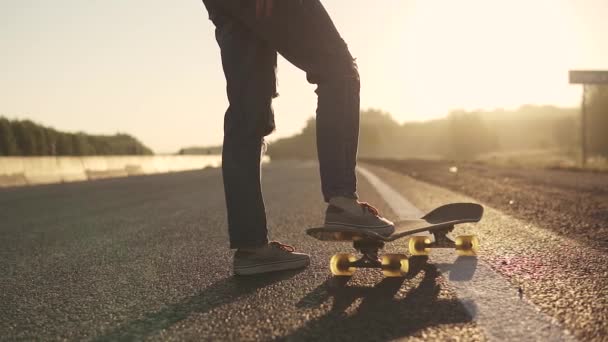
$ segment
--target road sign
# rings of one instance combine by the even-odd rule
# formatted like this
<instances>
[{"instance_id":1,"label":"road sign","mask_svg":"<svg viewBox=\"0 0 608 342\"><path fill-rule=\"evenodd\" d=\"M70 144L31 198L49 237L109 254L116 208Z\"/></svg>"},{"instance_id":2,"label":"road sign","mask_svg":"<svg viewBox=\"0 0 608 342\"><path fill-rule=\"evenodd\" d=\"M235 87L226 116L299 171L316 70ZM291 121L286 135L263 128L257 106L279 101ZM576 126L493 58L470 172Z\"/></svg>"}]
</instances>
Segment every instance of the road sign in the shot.
<instances>
[{"instance_id":1,"label":"road sign","mask_svg":"<svg viewBox=\"0 0 608 342\"><path fill-rule=\"evenodd\" d=\"M569 83L574 84L608 84L608 71L603 71L581 70L570 70L569 73Z\"/></svg>"}]
</instances>

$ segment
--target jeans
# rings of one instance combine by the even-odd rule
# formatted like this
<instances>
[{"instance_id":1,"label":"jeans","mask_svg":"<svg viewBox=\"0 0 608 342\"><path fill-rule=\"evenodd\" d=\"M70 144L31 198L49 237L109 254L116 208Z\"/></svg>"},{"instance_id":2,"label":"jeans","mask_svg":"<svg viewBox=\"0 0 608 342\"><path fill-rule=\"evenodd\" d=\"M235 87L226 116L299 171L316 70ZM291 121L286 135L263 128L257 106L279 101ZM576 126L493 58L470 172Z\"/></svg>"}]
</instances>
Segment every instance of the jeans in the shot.
<instances>
[{"instance_id":1,"label":"jeans","mask_svg":"<svg viewBox=\"0 0 608 342\"><path fill-rule=\"evenodd\" d=\"M323 196L326 201L335 196L357 198L355 169L358 144L360 100L360 84L357 66L344 41L340 36L331 19L319 0L203 0L216 29L216 39L220 48L222 64L226 79L229 105L224 118L224 130L222 174L224 183L231 248L258 247L268 242L266 216L260 181L261 173L260 163L263 138L275 129L272 99L277 96L276 87L277 53L305 72L309 82L317 85L318 100L316 113L317 147Z\"/></svg>"}]
</instances>

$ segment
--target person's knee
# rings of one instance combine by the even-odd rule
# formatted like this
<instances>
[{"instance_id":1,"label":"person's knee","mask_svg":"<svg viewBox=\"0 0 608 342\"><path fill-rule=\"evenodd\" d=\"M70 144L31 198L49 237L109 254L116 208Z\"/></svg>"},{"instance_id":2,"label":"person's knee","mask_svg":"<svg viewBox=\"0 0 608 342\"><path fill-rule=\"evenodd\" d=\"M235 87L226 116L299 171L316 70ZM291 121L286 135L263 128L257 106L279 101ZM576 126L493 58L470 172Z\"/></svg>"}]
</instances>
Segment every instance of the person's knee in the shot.
<instances>
[{"instance_id":1,"label":"person's knee","mask_svg":"<svg viewBox=\"0 0 608 342\"><path fill-rule=\"evenodd\" d=\"M344 72L342 76L342 80L347 83L348 87L353 90L360 90L360 78L356 62L353 58L352 60L346 67Z\"/></svg>"},{"instance_id":2,"label":"person's knee","mask_svg":"<svg viewBox=\"0 0 608 342\"><path fill-rule=\"evenodd\" d=\"M338 62L328 63L321 68L307 74L307 79L310 83L319 84L347 84L351 88L360 88L360 78L357 64L355 59L349 56L340 59Z\"/></svg>"},{"instance_id":3,"label":"person's knee","mask_svg":"<svg viewBox=\"0 0 608 342\"><path fill-rule=\"evenodd\" d=\"M226 139L248 142L257 141L270 134L274 131L276 127L273 108L272 107L272 97L271 93L266 93L256 96L244 96L240 98L238 102L232 103L230 109L226 114L224 122L224 133Z\"/></svg>"},{"instance_id":4,"label":"person's knee","mask_svg":"<svg viewBox=\"0 0 608 342\"><path fill-rule=\"evenodd\" d=\"M358 85L360 82L360 78L358 68L358 66L355 58L350 58L350 62L347 64L347 68L348 72L347 73L350 77L351 79L355 80Z\"/></svg>"}]
</instances>

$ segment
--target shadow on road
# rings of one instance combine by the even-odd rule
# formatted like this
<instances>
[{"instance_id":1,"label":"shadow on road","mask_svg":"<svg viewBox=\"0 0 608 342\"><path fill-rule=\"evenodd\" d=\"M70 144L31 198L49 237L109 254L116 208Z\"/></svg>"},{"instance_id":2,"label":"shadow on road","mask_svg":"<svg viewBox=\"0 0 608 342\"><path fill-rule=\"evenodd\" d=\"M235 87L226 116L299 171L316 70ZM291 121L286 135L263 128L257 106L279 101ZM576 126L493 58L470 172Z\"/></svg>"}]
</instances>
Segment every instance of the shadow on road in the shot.
<instances>
[{"instance_id":1,"label":"shadow on road","mask_svg":"<svg viewBox=\"0 0 608 342\"><path fill-rule=\"evenodd\" d=\"M467 281L472 279L476 270L478 262L477 257L473 256L460 256L451 264L437 264L438 269L443 273L448 275L448 279L451 281Z\"/></svg>"},{"instance_id":2,"label":"shadow on road","mask_svg":"<svg viewBox=\"0 0 608 342\"><path fill-rule=\"evenodd\" d=\"M408 336L429 327L444 324L464 323L472 320L463 305L455 298L440 298L441 287L436 281L440 274L435 266L427 263L425 259L417 259L411 266L409 275L405 278L385 278L374 287L347 286L348 278L340 277L331 278L303 298L297 305L302 308L316 308L332 297L333 302L330 312L319 318L310 321L304 326L290 335L282 338L286 340L346 340L369 341L390 340ZM404 282L417 281L417 274L424 274L417 286L412 288L406 293L399 293Z\"/></svg>"},{"instance_id":3,"label":"shadow on road","mask_svg":"<svg viewBox=\"0 0 608 342\"><path fill-rule=\"evenodd\" d=\"M93 341L103 341L142 340L174 325L187 318L194 313L205 313L219 306L229 304L243 297L271 284L291 278L303 270L294 270L294 271L275 273L258 276L241 277L235 276L223 279L209 286L197 295L180 302L168 306L159 311L147 314L142 318L124 324L94 339Z\"/></svg>"},{"instance_id":4,"label":"shadow on road","mask_svg":"<svg viewBox=\"0 0 608 342\"><path fill-rule=\"evenodd\" d=\"M280 338L282 340L332 340L383 341L408 336L431 326L469 322L472 320L458 299L448 298L441 292L441 286L437 281L441 275L436 266L427 263L427 257L411 258L409 275L404 278L385 278L374 287L348 286L349 277L331 277L299 301L295 307L302 309L315 309L332 299L331 309L323 316L306 322L304 326L288 335ZM167 306L159 311L146 314L141 318L123 324L94 339L96 341L143 340L173 326L195 314L205 313L217 307L235 302L261 288L292 278L302 270L292 272L267 274L256 277L229 277L212 284L197 295Z\"/></svg>"}]
</instances>

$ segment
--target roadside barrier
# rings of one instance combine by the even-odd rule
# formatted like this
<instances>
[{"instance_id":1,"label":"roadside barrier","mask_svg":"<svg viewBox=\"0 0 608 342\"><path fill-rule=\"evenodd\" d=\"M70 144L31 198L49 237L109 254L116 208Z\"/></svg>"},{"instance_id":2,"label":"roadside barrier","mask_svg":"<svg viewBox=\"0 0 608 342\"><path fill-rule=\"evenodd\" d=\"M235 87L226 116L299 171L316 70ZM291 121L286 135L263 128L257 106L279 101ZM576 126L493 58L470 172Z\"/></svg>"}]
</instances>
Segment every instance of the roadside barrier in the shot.
<instances>
[{"instance_id":1,"label":"roadside barrier","mask_svg":"<svg viewBox=\"0 0 608 342\"><path fill-rule=\"evenodd\" d=\"M220 167L222 158L218 155L203 155L189 156L167 155L165 156L101 156L79 157L0 157L0 187L4 187L82 181L116 177L174 172L201 169L208 167Z\"/></svg>"}]
</instances>

